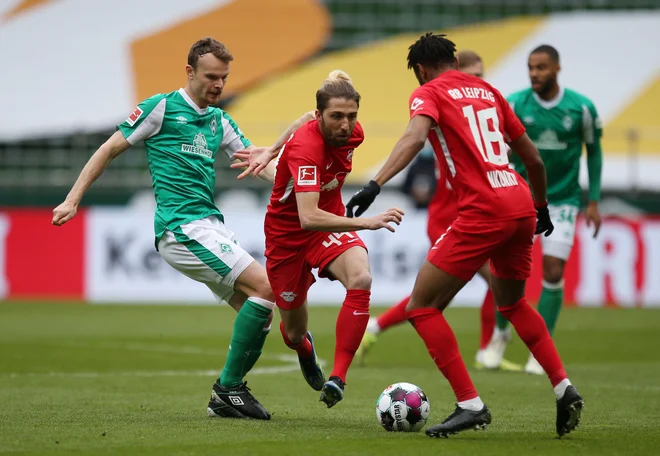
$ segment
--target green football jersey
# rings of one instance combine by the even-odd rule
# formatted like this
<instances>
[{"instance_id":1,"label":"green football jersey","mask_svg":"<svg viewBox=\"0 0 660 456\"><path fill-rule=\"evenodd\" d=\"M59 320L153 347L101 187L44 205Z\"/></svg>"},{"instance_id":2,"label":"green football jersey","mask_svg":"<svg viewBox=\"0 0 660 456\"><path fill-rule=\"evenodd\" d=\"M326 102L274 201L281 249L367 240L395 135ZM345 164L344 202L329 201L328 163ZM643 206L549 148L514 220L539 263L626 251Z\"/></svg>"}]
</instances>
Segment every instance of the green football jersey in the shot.
<instances>
[{"instance_id":1,"label":"green football jersey","mask_svg":"<svg viewBox=\"0 0 660 456\"><path fill-rule=\"evenodd\" d=\"M230 157L238 150L251 145L228 114L216 107L199 108L183 89L166 94L157 94L143 101L125 121L117 126L131 146L144 139L157 207L154 222L154 230L158 240L166 230L171 230L183 224L213 215L224 218L214 202L215 174L214 164L217 150L222 150Z\"/></svg>"},{"instance_id":2,"label":"green football jersey","mask_svg":"<svg viewBox=\"0 0 660 456\"><path fill-rule=\"evenodd\" d=\"M572 90L562 88L554 100L544 101L530 88L512 94L507 98L515 113L525 127L528 135L538 149L546 168L548 190L547 197L550 204L567 204L580 205L581 191L579 184L580 161L583 144L595 144L602 134L602 125L593 103L586 97ZM516 170L527 180L526 172L518 155L512 154L512 163Z\"/></svg>"}]
</instances>

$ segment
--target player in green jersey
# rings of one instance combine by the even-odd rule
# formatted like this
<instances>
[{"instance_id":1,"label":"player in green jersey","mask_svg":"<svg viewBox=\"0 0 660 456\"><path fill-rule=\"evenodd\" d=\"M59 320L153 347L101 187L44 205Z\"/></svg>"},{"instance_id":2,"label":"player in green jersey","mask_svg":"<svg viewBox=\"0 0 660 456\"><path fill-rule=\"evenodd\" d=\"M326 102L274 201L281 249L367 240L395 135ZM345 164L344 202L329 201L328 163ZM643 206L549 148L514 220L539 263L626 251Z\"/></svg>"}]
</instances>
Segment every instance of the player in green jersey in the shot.
<instances>
[{"instance_id":1,"label":"player in green jersey","mask_svg":"<svg viewBox=\"0 0 660 456\"><path fill-rule=\"evenodd\" d=\"M234 233L225 227L223 215L214 204L215 173L214 166L217 151L221 150L232 159L236 150L253 147L227 113L213 106L218 102L230 72L231 54L223 44L210 37L192 44L188 57L186 87L167 94L158 94L143 101L124 122L118 125L117 130L91 157L63 203L54 209L52 223L59 226L74 217L83 195L114 158L138 142L144 141L157 205L154 224L157 249L166 262L185 275L208 286L218 301L226 301L238 312L225 365L213 387L207 411L210 416L242 418L270 419L270 413L252 396L243 379L259 358L271 324L274 299L265 270L237 243ZM289 135L310 118L307 113L288 128L272 147L279 149ZM274 164L262 171L258 177L272 182Z\"/></svg>"},{"instance_id":2,"label":"player in green jersey","mask_svg":"<svg viewBox=\"0 0 660 456\"><path fill-rule=\"evenodd\" d=\"M543 287L537 311L542 315L551 335L554 330L563 301L564 267L573 247L576 218L579 211L582 192L578 181L583 143L586 147L589 184L586 223L594 226L594 238L598 234L601 223L598 205L601 187L602 152L600 142L602 125L593 103L584 95L559 85L556 77L560 70L559 55L554 46L542 45L533 50L529 57L528 64L531 87L510 95L508 101L523 124L539 151L546 166L549 210L555 229L549 237L542 237L543 259ZM487 367L495 368L501 361L507 344L511 336L505 319L498 317L497 326L492 339L484 354L484 362ZM544 371L531 354L525 368L525 372L542 375ZM514 154L512 158L513 167L526 178L522 164Z\"/></svg>"}]
</instances>

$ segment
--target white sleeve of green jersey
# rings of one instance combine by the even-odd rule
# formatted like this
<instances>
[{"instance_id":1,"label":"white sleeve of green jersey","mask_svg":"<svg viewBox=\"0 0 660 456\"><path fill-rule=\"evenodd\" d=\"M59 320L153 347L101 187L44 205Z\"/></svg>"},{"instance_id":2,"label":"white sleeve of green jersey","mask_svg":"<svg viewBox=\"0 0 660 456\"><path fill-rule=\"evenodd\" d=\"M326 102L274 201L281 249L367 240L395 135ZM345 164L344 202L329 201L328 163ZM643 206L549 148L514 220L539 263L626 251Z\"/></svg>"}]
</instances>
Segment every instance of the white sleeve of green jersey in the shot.
<instances>
[{"instance_id":1,"label":"white sleeve of green jersey","mask_svg":"<svg viewBox=\"0 0 660 456\"><path fill-rule=\"evenodd\" d=\"M162 94L158 94L141 102L129 117L117 127L122 133L127 142L132 145L156 135L161 130L166 107L166 100Z\"/></svg>"},{"instance_id":2,"label":"white sleeve of green jersey","mask_svg":"<svg viewBox=\"0 0 660 456\"><path fill-rule=\"evenodd\" d=\"M582 118L583 140L585 144L594 144L602 135L602 127L603 129L602 121L598 115L594 105L589 101L582 104L582 109L583 113Z\"/></svg>"},{"instance_id":3,"label":"white sleeve of green jersey","mask_svg":"<svg viewBox=\"0 0 660 456\"><path fill-rule=\"evenodd\" d=\"M250 146L251 142L246 138L244 136L242 131L228 114L223 111L221 119L223 131L223 138L220 147L227 155L231 159L236 151Z\"/></svg>"}]
</instances>

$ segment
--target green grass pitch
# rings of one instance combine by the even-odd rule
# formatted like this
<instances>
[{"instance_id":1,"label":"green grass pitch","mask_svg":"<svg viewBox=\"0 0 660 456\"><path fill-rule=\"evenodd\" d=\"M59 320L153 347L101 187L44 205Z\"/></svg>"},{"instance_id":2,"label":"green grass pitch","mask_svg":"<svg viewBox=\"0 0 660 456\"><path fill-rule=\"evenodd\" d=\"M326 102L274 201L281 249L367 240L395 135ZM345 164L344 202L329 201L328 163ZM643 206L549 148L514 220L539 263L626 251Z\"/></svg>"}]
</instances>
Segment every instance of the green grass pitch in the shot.
<instances>
[{"instance_id":1,"label":"green grass pitch","mask_svg":"<svg viewBox=\"0 0 660 456\"><path fill-rule=\"evenodd\" d=\"M431 423L441 422L453 409L454 397L447 383L434 366L417 334L406 324L383 335L373 351L367 367L350 368L345 400L332 409L326 409L300 375L292 352L283 345L276 324L255 372L246 377L253 392L274 416L270 422L207 418L206 409L210 388L223 363L233 321L233 310L219 307L128 306L93 306L57 303L1 303L0 308L0 454L189 455L427 455L660 455L660 310L563 309L555 337L570 376L587 402L579 430L560 440L556 438L554 396L547 379L518 373L472 372L476 386L493 413L493 424L484 432L466 432L446 440L429 439L423 434L387 434L375 420L375 401L386 386L397 381L413 382L423 388L431 402ZM446 313L456 333L467 364L471 367L478 338L478 310L450 308ZM311 308L309 321L322 359L331 363L334 341L334 324L338 307ZM527 359L522 342L515 338L506 357L522 363Z\"/></svg>"}]
</instances>

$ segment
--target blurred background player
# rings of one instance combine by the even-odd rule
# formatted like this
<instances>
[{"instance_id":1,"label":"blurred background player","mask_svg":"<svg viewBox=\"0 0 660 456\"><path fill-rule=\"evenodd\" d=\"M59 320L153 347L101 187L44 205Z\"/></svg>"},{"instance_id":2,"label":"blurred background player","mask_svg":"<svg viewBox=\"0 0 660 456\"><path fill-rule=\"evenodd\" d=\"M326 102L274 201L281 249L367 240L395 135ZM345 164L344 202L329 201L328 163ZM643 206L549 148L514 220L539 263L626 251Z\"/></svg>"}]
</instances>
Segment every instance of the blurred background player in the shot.
<instances>
[{"instance_id":1,"label":"blurred background player","mask_svg":"<svg viewBox=\"0 0 660 456\"><path fill-rule=\"evenodd\" d=\"M448 228L456 218L458 212L457 203L457 198L445 174L441 172L437 161L434 157L436 181L435 191L428 207L428 215L427 234L432 246ZM410 299L408 296L385 312L376 318L370 318L363 338L356 354L356 358L360 364L364 365L369 351L377 341L379 334L389 328L402 323L406 321L406 307ZM491 340L495 324L495 315L496 311L492 291L488 289L481 307L480 318L480 336L479 349L476 354L475 367L479 369L485 367L482 361L483 351ZM481 57L473 51L465 50L457 53L459 71L481 78L484 74L484 66ZM523 370L521 365L502 359L496 367L501 370L518 371ZM489 285L490 281L489 265L485 264L479 269L478 273Z\"/></svg>"},{"instance_id":2,"label":"blurred background player","mask_svg":"<svg viewBox=\"0 0 660 456\"><path fill-rule=\"evenodd\" d=\"M517 116L525 126L529 136L537 147L545 164L547 173L549 210L555 229L551 236L542 238L543 262L543 286L537 309L545 321L549 331L552 335L563 303L564 269L573 247L576 221L580 206L582 192L579 183L580 162L583 142L586 146L588 175L588 203L585 215L587 226L594 225L594 239L599 232L601 221L598 204L600 199L602 160L601 138L602 126L594 104L586 96L558 84L558 74L561 69L558 50L549 45L541 45L533 50L529 56L528 65L531 87L510 95L508 100ZM512 336L505 318L498 317L496 331L481 359L488 368L496 368L502 361L505 349ZM531 374L543 375L543 369L530 353L524 370ZM511 162L525 179L527 175L519 158L514 156Z\"/></svg>"},{"instance_id":3,"label":"blurred background player","mask_svg":"<svg viewBox=\"0 0 660 456\"><path fill-rule=\"evenodd\" d=\"M270 419L270 414L251 394L243 379L258 360L270 328L274 299L264 268L237 243L234 233L226 228L223 215L214 203L215 170L214 165L217 151L221 150L231 158L237 150L254 147L227 113L213 106L219 101L229 75L233 56L223 44L212 38L206 38L193 43L188 56L186 87L166 94L157 94L141 102L127 120L117 126L118 130L90 158L64 202L54 209L52 223L59 226L74 218L83 195L114 158L141 141L145 143L157 206L154 224L156 248L167 263L185 275L206 285L220 302L226 301L238 312L225 365L213 388L207 411L210 416L242 418ZM259 177L272 181L274 164L263 170ZM281 136L285 138L305 121L304 115ZM281 144L276 144L271 147L277 149Z\"/></svg>"},{"instance_id":4,"label":"blurred background player","mask_svg":"<svg viewBox=\"0 0 660 456\"><path fill-rule=\"evenodd\" d=\"M461 357L455 335L442 314L453 298L485 263L490 259L491 287L499 310L514 326L519 335L547 372L556 397L556 430L560 437L577 427L584 401L569 381L560 358L542 318L525 300L525 283L531 272L533 234L551 233L553 229L547 206L545 170L541 157L507 102L497 90L481 79L456 71L455 44L442 36L428 33L411 46L408 56L408 67L413 69L420 85L410 96L410 122L385 164L372 180L353 196L347 205L348 214L360 216L376 198L382 186L407 166L421 149L427 138L431 141L441 166L458 197L458 217L432 247L418 274L407 309L407 316L424 342L434 362L449 382L457 398L456 410L442 423L428 428L425 433L431 437L444 437L469 429L480 429L491 423L490 412L477 393ZM528 184L510 168L505 140L521 159L528 173L534 193L533 201Z\"/></svg>"},{"instance_id":5,"label":"blurred background player","mask_svg":"<svg viewBox=\"0 0 660 456\"><path fill-rule=\"evenodd\" d=\"M340 192L345 179L351 170L354 151L364 141L363 129L357 121L360 96L345 73L334 70L316 93L316 120L307 123L294 133L279 153L275 181L265 220L267 271L282 318L280 328L286 345L297 352L304 377L313 390L321 391L320 399L330 408L343 398L347 372L364 332L369 316L371 277L366 247L355 231L360 230L394 229L389 223L400 223L403 213L394 208L373 218L347 219ZM346 289L346 297L338 316L336 326L336 344L333 370L328 381L317 359L312 336L308 329L307 291L315 280L311 269L318 269L319 276L340 281ZM266 151L264 163L273 157Z\"/></svg>"}]
</instances>

